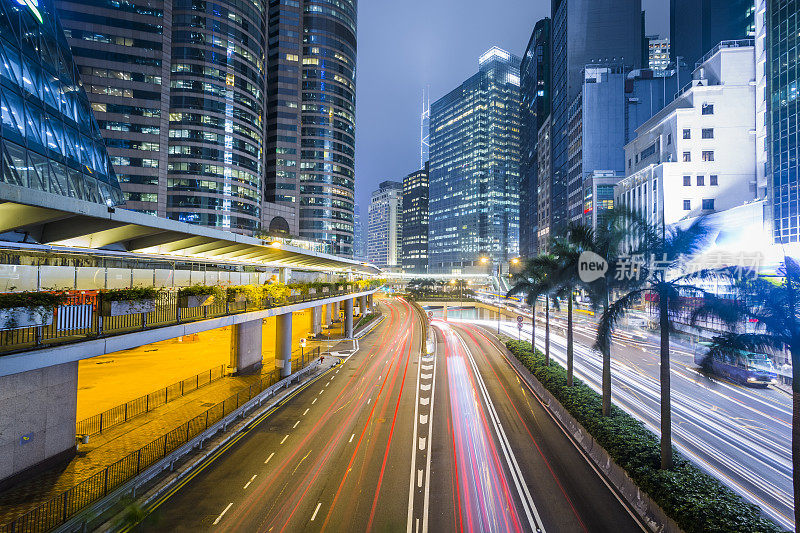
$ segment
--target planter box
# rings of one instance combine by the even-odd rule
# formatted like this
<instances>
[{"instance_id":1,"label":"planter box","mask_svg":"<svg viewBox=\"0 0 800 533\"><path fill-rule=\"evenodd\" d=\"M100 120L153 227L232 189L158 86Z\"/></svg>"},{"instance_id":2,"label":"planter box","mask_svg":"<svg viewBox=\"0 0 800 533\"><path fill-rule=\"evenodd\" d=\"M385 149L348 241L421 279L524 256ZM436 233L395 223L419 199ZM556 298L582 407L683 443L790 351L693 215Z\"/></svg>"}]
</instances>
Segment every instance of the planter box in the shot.
<instances>
[{"instance_id":1,"label":"planter box","mask_svg":"<svg viewBox=\"0 0 800 533\"><path fill-rule=\"evenodd\" d=\"M178 303L179 307L184 308L194 308L206 306L211 305L214 301L214 295L193 295L191 296L183 296L179 297Z\"/></svg>"},{"instance_id":2,"label":"planter box","mask_svg":"<svg viewBox=\"0 0 800 533\"><path fill-rule=\"evenodd\" d=\"M31 327L50 326L53 322L54 309L39 306L31 308L21 307L4 309L0 310L0 330L5 330L18 329Z\"/></svg>"},{"instance_id":3,"label":"planter box","mask_svg":"<svg viewBox=\"0 0 800 533\"><path fill-rule=\"evenodd\" d=\"M103 301L101 307L101 312L102 316L110 317L155 312L155 299L144 299L142 300L119 300Z\"/></svg>"}]
</instances>

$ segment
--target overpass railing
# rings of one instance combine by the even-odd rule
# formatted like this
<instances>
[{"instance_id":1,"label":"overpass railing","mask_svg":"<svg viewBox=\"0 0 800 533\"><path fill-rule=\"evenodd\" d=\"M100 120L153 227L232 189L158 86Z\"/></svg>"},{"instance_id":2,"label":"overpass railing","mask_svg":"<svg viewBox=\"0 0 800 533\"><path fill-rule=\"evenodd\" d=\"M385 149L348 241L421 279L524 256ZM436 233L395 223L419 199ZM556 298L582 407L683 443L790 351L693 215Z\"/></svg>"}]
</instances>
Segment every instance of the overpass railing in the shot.
<instances>
[{"instance_id":1,"label":"overpass railing","mask_svg":"<svg viewBox=\"0 0 800 533\"><path fill-rule=\"evenodd\" d=\"M153 311L119 316L102 316L100 291L86 291L70 292L65 303L55 308L51 323L47 325L0 330L0 355L39 347L70 343L95 338L120 334L189 322L268 309L362 292L368 289L333 290L304 294L296 294L279 299L266 297L255 303L248 300L230 301L223 299L198 307L183 307L177 289L161 291L157 297Z\"/></svg>"}]
</instances>

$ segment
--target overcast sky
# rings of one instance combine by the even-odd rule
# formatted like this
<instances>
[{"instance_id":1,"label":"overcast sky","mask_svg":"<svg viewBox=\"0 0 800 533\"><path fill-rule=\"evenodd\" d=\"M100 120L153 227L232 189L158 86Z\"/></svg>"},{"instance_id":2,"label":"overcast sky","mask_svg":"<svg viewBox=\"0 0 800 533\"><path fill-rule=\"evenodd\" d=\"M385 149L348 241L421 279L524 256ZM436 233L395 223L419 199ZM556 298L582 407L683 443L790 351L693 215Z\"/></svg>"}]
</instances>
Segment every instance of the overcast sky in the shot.
<instances>
[{"instance_id":1,"label":"overcast sky","mask_svg":"<svg viewBox=\"0 0 800 533\"><path fill-rule=\"evenodd\" d=\"M476 72L478 55L495 45L522 56L536 21L549 15L550 0L360 0L358 16L357 117L356 140L356 200L365 216L371 192L384 180L399 180L419 167L419 120L423 87L430 86L432 101L438 99ZM669 34L669 0L643 0L643 7L647 12L647 34Z\"/></svg>"}]
</instances>

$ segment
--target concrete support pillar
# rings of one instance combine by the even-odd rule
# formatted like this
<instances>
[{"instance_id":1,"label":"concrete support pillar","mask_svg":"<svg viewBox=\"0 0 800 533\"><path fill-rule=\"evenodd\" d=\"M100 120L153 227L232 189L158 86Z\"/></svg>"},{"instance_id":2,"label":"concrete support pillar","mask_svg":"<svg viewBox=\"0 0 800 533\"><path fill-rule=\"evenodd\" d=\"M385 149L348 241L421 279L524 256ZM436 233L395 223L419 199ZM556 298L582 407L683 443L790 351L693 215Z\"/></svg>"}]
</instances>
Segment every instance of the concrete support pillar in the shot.
<instances>
[{"instance_id":1,"label":"concrete support pillar","mask_svg":"<svg viewBox=\"0 0 800 533\"><path fill-rule=\"evenodd\" d=\"M290 283L291 275L291 269L284 267L278 268L278 281L282 283L286 284Z\"/></svg>"},{"instance_id":2,"label":"concrete support pillar","mask_svg":"<svg viewBox=\"0 0 800 533\"><path fill-rule=\"evenodd\" d=\"M338 301L333 304L334 306L334 320L338 321L340 318L341 304L342 303Z\"/></svg>"},{"instance_id":3,"label":"concrete support pillar","mask_svg":"<svg viewBox=\"0 0 800 533\"><path fill-rule=\"evenodd\" d=\"M448 308L446 304L444 305L443 306L443 320L446 321L447 321L448 317Z\"/></svg>"},{"instance_id":4,"label":"concrete support pillar","mask_svg":"<svg viewBox=\"0 0 800 533\"><path fill-rule=\"evenodd\" d=\"M263 319L257 319L249 322L233 325L231 335L231 361L230 365L236 374L245 374L257 372L262 366L263 353L262 349L263 343Z\"/></svg>"},{"instance_id":5,"label":"concrete support pillar","mask_svg":"<svg viewBox=\"0 0 800 533\"><path fill-rule=\"evenodd\" d=\"M321 316L320 321L321 326L327 326L330 322L330 313L329 309L331 304L328 304L320 306L320 312Z\"/></svg>"},{"instance_id":6,"label":"concrete support pillar","mask_svg":"<svg viewBox=\"0 0 800 533\"><path fill-rule=\"evenodd\" d=\"M336 303L331 303L327 305L329 312L329 323L331 324L335 322L336 318Z\"/></svg>"},{"instance_id":7,"label":"concrete support pillar","mask_svg":"<svg viewBox=\"0 0 800 533\"><path fill-rule=\"evenodd\" d=\"M373 299L374 294L369 294L367 297L367 304L370 309L372 309L374 306L374 297Z\"/></svg>"},{"instance_id":8,"label":"concrete support pillar","mask_svg":"<svg viewBox=\"0 0 800 533\"><path fill-rule=\"evenodd\" d=\"M312 308L312 332L314 335L319 334L322 330L322 322L323 306L316 306Z\"/></svg>"},{"instance_id":9,"label":"concrete support pillar","mask_svg":"<svg viewBox=\"0 0 800 533\"><path fill-rule=\"evenodd\" d=\"M345 303L345 329L344 334L345 338L353 338L353 299L349 298L344 301Z\"/></svg>"},{"instance_id":10,"label":"concrete support pillar","mask_svg":"<svg viewBox=\"0 0 800 533\"><path fill-rule=\"evenodd\" d=\"M276 343L275 348L276 367L280 369L281 377L287 377L291 375L292 330L292 313L287 313L276 316L276 334L275 339Z\"/></svg>"},{"instance_id":11,"label":"concrete support pillar","mask_svg":"<svg viewBox=\"0 0 800 533\"><path fill-rule=\"evenodd\" d=\"M75 439L78 378L78 361L4 376L0 376L0 482L12 484L19 480L26 480L43 470L61 464L74 456L76 449Z\"/></svg>"},{"instance_id":12,"label":"concrete support pillar","mask_svg":"<svg viewBox=\"0 0 800 533\"><path fill-rule=\"evenodd\" d=\"M359 304L362 316L363 315L367 313L369 308L367 302L367 298L366 296L362 296L358 299L360 300Z\"/></svg>"}]
</instances>

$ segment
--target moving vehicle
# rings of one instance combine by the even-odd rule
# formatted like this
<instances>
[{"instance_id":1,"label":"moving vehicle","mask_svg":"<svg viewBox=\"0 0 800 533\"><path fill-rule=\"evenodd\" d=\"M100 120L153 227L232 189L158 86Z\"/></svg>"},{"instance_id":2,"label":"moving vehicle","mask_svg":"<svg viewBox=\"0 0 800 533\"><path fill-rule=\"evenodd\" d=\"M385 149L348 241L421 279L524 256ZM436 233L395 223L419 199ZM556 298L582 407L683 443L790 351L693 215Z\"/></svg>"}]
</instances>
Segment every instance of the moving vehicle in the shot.
<instances>
[{"instance_id":1,"label":"moving vehicle","mask_svg":"<svg viewBox=\"0 0 800 533\"><path fill-rule=\"evenodd\" d=\"M709 356L705 349L694 355L694 363L717 375L738 383L748 385L765 387L772 383L777 383L777 373L772 359L765 354L737 350L733 350L725 354L714 357ZM708 347L711 343L701 342L698 344Z\"/></svg>"}]
</instances>

